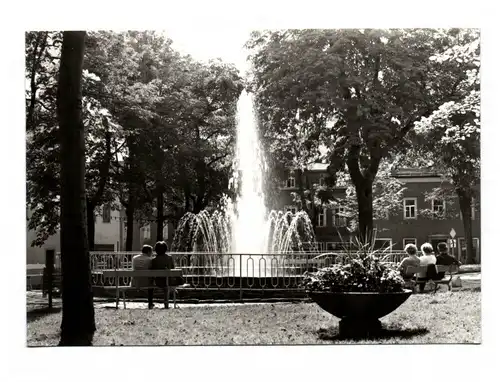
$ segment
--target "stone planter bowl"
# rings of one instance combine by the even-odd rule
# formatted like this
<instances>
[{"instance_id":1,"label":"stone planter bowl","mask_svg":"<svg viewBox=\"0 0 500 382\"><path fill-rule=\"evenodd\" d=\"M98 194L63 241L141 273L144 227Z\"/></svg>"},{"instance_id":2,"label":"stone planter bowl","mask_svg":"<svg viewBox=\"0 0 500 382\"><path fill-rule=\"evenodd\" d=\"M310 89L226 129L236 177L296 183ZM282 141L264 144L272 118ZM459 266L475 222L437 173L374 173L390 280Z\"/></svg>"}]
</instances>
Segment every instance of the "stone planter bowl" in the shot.
<instances>
[{"instance_id":1,"label":"stone planter bowl","mask_svg":"<svg viewBox=\"0 0 500 382\"><path fill-rule=\"evenodd\" d=\"M377 336L381 331L382 327L379 319L395 310L409 298L412 293L410 289L402 292L387 293L367 292L347 292L343 293L333 292L309 292L310 298L318 304L321 308L340 319L339 328L339 334L344 337L362 337Z\"/></svg>"},{"instance_id":2,"label":"stone planter bowl","mask_svg":"<svg viewBox=\"0 0 500 382\"><path fill-rule=\"evenodd\" d=\"M333 292L309 292L310 298L318 304L322 309L339 318L378 319L394 311L409 298L412 293L412 290L405 290L402 292L386 293L368 292L347 292L343 293Z\"/></svg>"}]
</instances>

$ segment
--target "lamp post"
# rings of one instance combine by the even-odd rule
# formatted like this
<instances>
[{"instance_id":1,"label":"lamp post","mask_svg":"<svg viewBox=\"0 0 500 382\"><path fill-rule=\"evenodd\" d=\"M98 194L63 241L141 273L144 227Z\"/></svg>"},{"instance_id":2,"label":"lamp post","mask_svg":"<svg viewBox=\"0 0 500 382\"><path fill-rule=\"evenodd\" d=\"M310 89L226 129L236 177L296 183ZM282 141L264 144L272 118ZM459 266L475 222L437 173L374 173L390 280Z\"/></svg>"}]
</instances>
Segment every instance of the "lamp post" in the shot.
<instances>
[{"instance_id":1,"label":"lamp post","mask_svg":"<svg viewBox=\"0 0 500 382\"><path fill-rule=\"evenodd\" d=\"M455 251L454 249L456 245L455 246L455 241L456 231L452 228L449 233L449 234L451 238L450 242L450 246L452 250L452 256L455 257Z\"/></svg>"}]
</instances>

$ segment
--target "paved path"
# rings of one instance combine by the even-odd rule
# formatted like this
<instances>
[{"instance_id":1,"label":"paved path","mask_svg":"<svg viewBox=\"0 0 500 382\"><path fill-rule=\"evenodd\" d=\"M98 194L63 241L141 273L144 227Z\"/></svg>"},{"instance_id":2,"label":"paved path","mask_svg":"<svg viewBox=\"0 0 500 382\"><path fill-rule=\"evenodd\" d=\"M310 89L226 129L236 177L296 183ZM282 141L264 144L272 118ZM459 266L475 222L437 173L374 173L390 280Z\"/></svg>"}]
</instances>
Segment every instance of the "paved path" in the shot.
<instances>
[{"instance_id":1,"label":"paved path","mask_svg":"<svg viewBox=\"0 0 500 382\"><path fill-rule=\"evenodd\" d=\"M29 311L47 307L48 301L47 297L42 297L41 291L27 291L26 294L27 310ZM268 304L270 302L251 302L241 303L237 302L217 303L184 303L180 302L178 306L181 308L186 308L210 306L238 306L245 305ZM473 286L480 285L481 281L481 272L475 272L471 273L460 274L459 276L464 284L464 286ZM103 299L95 299L95 308L113 308L116 306L116 302ZM126 301L127 309L143 309L147 310L147 302L138 302ZM53 304L56 309L61 306L61 298L53 298ZM163 309L163 304L161 303L155 303L155 309ZM173 308L173 302L170 300L170 307ZM123 309L123 304L121 301L119 305ZM271 302L276 304L281 302Z\"/></svg>"},{"instance_id":2,"label":"paved path","mask_svg":"<svg viewBox=\"0 0 500 382\"><path fill-rule=\"evenodd\" d=\"M269 302L249 302L245 303L233 302L228 302L226 303L179 303L176 309L180 309L200 307L208 307L206 306L215 307L213 306L222 307L240 306L257 305L270 304ZM127 301L126 304L127 309L141 309L148 310L148 304L144 302L137 302ZM115 308L116 304L115 302L104 302L102 303L96 303L95 306L97 308ZM154 309L164 309L163 303L156 302ZM173 304L171 301L169 304L169 309L173 309ZM288 302L273 302L272 304L283 304ZM119 309L123 309L123 304L120 300Z\"/></svg>"},{"instance_id":3,"label":"paved path","mask_svg":"<svg viewBox=\"0 0 500 382\"><path fill-rule=\"evenodd\" d=\"M475 272L473 273L469 273L459 274L459 276L462 280L481 281L481 273L479 272Z\"/></svg>"}]
</instances>

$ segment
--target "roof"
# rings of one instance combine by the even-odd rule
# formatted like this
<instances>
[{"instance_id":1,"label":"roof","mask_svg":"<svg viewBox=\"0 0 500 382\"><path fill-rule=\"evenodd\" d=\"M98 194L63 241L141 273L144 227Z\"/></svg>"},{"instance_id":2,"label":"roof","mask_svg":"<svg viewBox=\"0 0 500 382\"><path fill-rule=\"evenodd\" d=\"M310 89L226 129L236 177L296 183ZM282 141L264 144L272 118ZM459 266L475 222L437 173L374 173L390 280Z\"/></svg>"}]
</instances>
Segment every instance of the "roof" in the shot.
<instances>
[{"instance_id":1,"label":"roof","mask_svg":"<svg viewBox=\"0 0 500 382\"><path fill-rule=\"evenodd\" d=\"M392 175L397 178L422 177L441 177L441 174L440 174L435 170L431 168L401 168L392 172Z\"/></svg>"},{"instance_id":2,"label":"roof","mask_svg":"<svg viewBox=\"0 0 500 382\"><path fill-rule=\"evenodd\" d=\"M312 163L307 166L307 170L310 171L326 171L329 165L330 164L320 163Z\"/></svg>"}]
</instances>

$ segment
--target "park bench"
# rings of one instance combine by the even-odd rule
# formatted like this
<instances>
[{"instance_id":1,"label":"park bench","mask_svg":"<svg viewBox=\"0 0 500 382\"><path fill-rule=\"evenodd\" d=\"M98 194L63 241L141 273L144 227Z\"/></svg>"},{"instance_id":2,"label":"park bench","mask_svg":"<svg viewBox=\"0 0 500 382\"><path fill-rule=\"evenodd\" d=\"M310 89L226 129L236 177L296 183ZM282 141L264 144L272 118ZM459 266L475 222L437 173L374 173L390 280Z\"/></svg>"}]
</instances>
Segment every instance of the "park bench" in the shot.
<instances>
[{"instance_id":1,"label":"park bench","mask_svg":"<svg viewBox=\"0 0 500 382\"><path fill-rule=\"evenodd\" d=\"M43 283L43 273L27 273L26 278L27 286L27 290L29 291L33 290L33 284L32 279L35 278L42 280L42 285ZM42 287L43 289L43 284Z\"/></svg>"},{"instance_id":2,"label":"park bench","mask_svg":"<svg viewBox=\"0 0 500 382\"><path fill-rule=\"evenodd\" d=\"M60 294L62 289L62 275L60 271L56 271L52 273L52 277L50 277L48 273L47 268L44 268L42 276L42 294L44 298L47 295L50 289L52 289L52 292L56 294Z\"/></svg>"},{"instance_id":3,"label":"park bench","mask_svg":"<svg viewBox=\"0 0 500 382\"><path fill-rule=\"evenodd\" d=\"M119 278L144 278L153 279L157 277L164 277L166 280L166 287L164 288L164 300L165 308L169 308L169 294L173 292L174 309L176 306L176 290L177 286L173 286L169 285L169 279L176 277L182 277L182 269L148 270L114 269L116 270L104 270L102 274L104 278L114 278L115 285L103 288L108 289L112 289L116 290L116 309L119 306L120 292L122 292L124 310L126 307L125 292L131 290L146 290L152 288L161 288L153 283L149 286L119 285Z\"/></svg>"},{"instance_id":4,"label":"park bench","mask_svg":"<svg viewBox=\"0 0 500 382\"><path fill-rule=\"evenodd\" d=\"M419 284L425 284L429 282L434 283L434 293L436 292L439 285L444 284L448 286L448 290L451 291L452 289L452 281L453 275L458 273L459 265L436 265L436 269L437 273L445 273L443 279L439 280L426 279L426 278L418 276L418 273L427 273L427 265L415 267L416 266L409 266L406 271L407 274L415 274L415 278L412 280L414 289Z\"/></svg>"}]
</instances>

